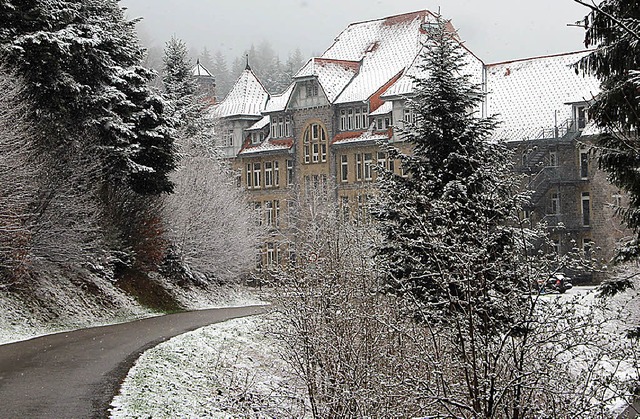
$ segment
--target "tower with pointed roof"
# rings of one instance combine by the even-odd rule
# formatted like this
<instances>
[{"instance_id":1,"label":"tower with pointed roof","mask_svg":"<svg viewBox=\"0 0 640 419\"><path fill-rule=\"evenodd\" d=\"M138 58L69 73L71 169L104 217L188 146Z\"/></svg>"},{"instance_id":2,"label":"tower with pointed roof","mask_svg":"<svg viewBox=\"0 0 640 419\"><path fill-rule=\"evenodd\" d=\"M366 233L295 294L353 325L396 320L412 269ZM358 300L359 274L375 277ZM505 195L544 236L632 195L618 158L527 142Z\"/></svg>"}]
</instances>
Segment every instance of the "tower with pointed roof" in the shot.
<instances>
[{"instance_id":1,"label":"tower with pointed roof","mask_svg":"<svg viewBox=\"0 0 640 419\"><path fill-rule=\"evenodd\" d=\"M216 99L216 83L215 78L208 69L201 64L199 58L191 72L192 77L196 80L198 90L197 91L198 95L199 95L214 103Z\"/></svg>"},{"instance_id":2,"label":"tower with pointed roof","mask_svg":"<svg viewBox=\"0 0 640 419\"><path fill-rule=\"evenodd\" d=\"M244 142L245 130L249 128L263 118L262 114L269 99L269 94L250 67L247 59L247 65L236 81L226 97L211 109L210 116L217 121L217 132L218 146L227 158L232 158L237 156Z\"/></svg>"}]
</instances>

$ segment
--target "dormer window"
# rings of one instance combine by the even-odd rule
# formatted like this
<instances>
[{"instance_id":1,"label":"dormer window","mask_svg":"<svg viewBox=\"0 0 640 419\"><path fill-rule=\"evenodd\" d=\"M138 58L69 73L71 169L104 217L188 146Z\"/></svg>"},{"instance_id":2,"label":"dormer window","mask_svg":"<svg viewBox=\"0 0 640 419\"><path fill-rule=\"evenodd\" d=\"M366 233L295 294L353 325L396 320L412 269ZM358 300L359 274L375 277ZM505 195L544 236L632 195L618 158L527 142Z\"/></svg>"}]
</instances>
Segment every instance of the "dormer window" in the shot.
<instances>
[{"instance_id":1,"label":"dormer window","mask_svg":"<svg viewBox=\"0 0 640 419\"><path fill-rule=\"evenodd\" d=\"M289 115L283 116L284 115L277 116L273 115L275 116L271 116L271 137L276 138L291 137L291 118Z\"/></svg>"},{"instance_id":2,"label":"dormer window","mask_svg":"<svg viewBox=\"0 0 640 419\"><path fill-rule=\"evenodd\" d=\"M307 97L318 96L319 92L319 90L318 83L314 80L310 80L305 83L306 91L306 95Z\"/></svg>"},{"instance_id":3,"label":"dormer window","mask_svg":"<svg viewBox=\"0 0 640 419\"><path fill-rule=\"evenodd\" d=\"M340 131L350 131L354 130L367 129L368 125L367 123L368 119L367 107L344 108L340 110Z\"/></svg>"}]
</instances>

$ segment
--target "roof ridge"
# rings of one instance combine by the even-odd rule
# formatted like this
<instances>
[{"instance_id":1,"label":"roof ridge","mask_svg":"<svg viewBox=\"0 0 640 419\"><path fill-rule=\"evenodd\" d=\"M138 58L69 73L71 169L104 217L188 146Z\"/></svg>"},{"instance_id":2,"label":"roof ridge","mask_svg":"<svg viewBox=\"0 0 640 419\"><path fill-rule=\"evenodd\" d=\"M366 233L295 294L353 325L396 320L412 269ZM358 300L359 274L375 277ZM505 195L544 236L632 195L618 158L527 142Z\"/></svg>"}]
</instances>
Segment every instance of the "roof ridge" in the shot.
<instances>
[{"instance_id":1,"label":"roof ridge","mask_svg":"<svg viewBox=\"0 0 640 419\"><path fill-rule=\"evenodd\" d=\"M551 54L517 59L509 60L498 62L493 63L485 64L486 67L490 67L494 66L507 64L520 62L533 60L547 58L551 58L563 56L567 56L582 53L594 51L594 49L586 49L582 50L561 53Z\"/></svg>"}]
</instances>

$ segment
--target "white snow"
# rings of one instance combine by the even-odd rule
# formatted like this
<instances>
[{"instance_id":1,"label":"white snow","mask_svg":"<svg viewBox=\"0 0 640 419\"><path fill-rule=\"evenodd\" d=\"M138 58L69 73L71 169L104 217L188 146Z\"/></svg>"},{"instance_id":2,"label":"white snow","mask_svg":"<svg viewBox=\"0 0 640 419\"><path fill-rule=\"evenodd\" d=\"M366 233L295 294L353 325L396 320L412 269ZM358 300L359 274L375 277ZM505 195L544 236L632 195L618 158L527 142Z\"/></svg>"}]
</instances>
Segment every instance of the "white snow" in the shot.
<instances>
[{"instance_id":1,"label":"white snow","mask_svg":"<svg viewBox=\"0 0 640 419\"><path fill-rule=\"evenodd\" d=\"M229 321L213 325L176 337L144 353L130 371L124 382L120 393L112 402L111 418L149 417L160 418L184 417L195 418L296 418L311 417L304 389L289 367L279 356L280 347L278 342L269 332L270 326L275 320L273 315L263 315Z\"/></svg>"},{"instance_id":2,"label":"white snow","mask_svg":"<svg viewBox=\"0 0 640 419\"><path fill-rule=\"evenodd\" d=\"M212 109L212 116L219 118L235 116L252 116L261 117L261 112L265 109L269 96L267 91L255 75L251 69L245 69L223 101L216 105Z\"/></svg>"},{"instance_id":3,"label":"white snow","mask_svg":"<svg viewBox=\"0 0 640 419\"><path fill-rule=\"evenodd\" d=\"M497 114L502 124L495 134L496 138L515 141L537 139L543 129L547 130L561 124L572 117L572 103L585 102L593 99L599 91L599 81L594 77L577 74L573 65L590 52L590 50L559 55L533 58L487 65L487 115Z\"/></svg>"}]
</instances>

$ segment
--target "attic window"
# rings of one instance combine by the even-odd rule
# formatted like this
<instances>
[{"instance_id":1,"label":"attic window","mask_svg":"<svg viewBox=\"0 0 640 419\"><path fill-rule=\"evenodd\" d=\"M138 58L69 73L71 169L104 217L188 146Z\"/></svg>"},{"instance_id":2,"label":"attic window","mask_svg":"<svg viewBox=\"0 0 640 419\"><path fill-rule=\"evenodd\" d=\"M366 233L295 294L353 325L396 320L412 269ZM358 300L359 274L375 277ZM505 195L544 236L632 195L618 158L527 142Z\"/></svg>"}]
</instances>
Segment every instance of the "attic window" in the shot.
<instances>
[{"instance_id":1,"label":"attic window","mask_svg":"<svg viewBox=\"0 0 640 419\"><path fill-rule=\"evenodd\" d=\"M365 52L368 53L374 52L378 47L379 46L379 42L377 41L373 42L367 47L367 48Z\"/></svg>"},{"instance_id":2,"label":"attic window","mask_svg":"<svg viewBox=\"0 0 640 419\"><path fill-rule=\"evenodd\" d=\"M306 82L306 96L309 97L314 96L318 96L319 91L317 82L313 80L311 80Z\"/></svg>"}]
</instances>

